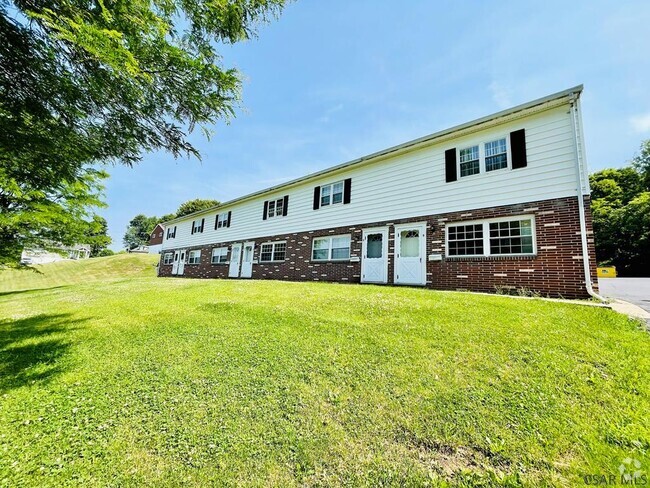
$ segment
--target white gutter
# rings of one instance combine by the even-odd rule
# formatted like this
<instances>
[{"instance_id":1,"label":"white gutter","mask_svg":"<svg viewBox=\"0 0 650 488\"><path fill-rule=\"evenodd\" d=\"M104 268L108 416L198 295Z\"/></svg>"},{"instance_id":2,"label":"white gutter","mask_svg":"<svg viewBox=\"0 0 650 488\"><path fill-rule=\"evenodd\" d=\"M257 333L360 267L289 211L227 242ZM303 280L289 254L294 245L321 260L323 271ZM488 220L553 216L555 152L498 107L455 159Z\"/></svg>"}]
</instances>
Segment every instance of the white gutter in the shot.
<instances>
[{"instance_id":1,"label":"white gutter","mask_svg":"<svg viewBox=\"0 0 650 488\"><path fill-rule=\"evenodd\" d=\"M579 213L583 265L586 290L590 296L602 302L608 301L594 291L591 279L585 211L584 200L584 195L589 193L589 185L587 173L584 160L584 135L582 130L579 93L574 93L571 100L572 128L573 128L575 147L574 145L578 186L577 190Z\"/></svg>"}]
</instances>

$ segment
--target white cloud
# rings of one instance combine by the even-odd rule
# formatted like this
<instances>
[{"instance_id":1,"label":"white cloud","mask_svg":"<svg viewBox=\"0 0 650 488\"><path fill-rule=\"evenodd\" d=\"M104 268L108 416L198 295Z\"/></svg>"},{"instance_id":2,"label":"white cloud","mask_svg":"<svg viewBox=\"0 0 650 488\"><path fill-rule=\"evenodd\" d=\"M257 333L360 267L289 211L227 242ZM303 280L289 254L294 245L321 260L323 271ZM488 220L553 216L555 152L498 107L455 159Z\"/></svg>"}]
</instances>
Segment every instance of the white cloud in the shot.
<instances>
[{"instance_id":1,"label":"white cloud","mask_svg":"<svg viewBox=\"0 0 650 488\"><path fill-rule=\"evenodd\" d=\"M493 99L499 108L504 109L512 106L510 92L511 90L508 89L500 83L496 81L492 81L492 82L489 86L489 90L491 91Z\"/></svg>"},{"instance_id":2,"label":"white cloud","mask_svg":"<svg viewBox=\"0 0 650 488\"><path fill-rule=\"evenodd\" d=\"M630 119L630 123L635 132L639 133L643 133L650 132L650 113L640 115L631 117Z\"/></svg>"}]
</instances>

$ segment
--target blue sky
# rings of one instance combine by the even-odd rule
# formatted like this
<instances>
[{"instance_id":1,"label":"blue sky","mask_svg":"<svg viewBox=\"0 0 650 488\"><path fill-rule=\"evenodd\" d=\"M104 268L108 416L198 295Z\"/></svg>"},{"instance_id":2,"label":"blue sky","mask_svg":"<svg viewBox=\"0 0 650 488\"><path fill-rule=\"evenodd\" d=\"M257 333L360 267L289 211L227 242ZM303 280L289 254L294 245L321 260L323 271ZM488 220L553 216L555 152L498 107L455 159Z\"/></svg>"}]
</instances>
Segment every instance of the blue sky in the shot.
<instances>
[{"instance_id":1,"label":"blue sky","mask_svg":"<svg viewBox=\"0 0 650 488\"><path fill-rule=\"evenodd\" d=\"M589 169L622 166L634 156L642 140L650 137L650 1L547 1L541 2L399 1L328 1L304 0L289 4L280 19L260 28L258 39L222 48L224 66L234 66L244 74L243 107L230 125L218 124L209 142L198 132L189 137L203 155L203 161L178 159L163 153L147 154L135 168L111 167L106 196L109 207L99 212L107 218L114 249L120 249L127 223L135 214L160 215L173 212L181 202L197 197L227 200L427 134L583 83L583 112Z\"/></svg>"}]
</instances>

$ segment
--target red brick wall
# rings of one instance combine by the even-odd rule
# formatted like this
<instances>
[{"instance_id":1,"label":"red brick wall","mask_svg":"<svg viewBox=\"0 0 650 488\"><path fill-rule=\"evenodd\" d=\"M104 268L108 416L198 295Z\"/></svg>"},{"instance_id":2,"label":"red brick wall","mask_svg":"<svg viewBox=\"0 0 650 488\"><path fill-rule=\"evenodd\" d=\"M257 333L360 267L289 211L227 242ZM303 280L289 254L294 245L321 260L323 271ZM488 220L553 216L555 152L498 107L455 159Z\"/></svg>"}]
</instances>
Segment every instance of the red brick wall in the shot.
<instances>
[{"instance_id":1,"label":"red brick wall","mask_svg":"<svg viewBox=\"0 0 650 488\"><path fill-rule=\"evenodd\" d=\"M513 294L524 288L549 297L586 298L582 258L578 203L577 197L572 197L513 205L434 215L315 231L272 236L256 239L254 259L259 259L260 243L272 241L287 241L286 260L281 263L261 263L253 265L253 278L260 279L360 282L361 261L316 263L311 260L312 238L321 236L344 234L351 234L351 258L361 258L362 228L389 226L389 259L388 282L393 283L394 224L411 222L427 222L427 254L443 254L443 261L426 261L427 286L437 289L493 292L510 289ZM445 223L518 215L535 214L537 255L533 257L499 257L445 258ZM184 276L200 278L227 278L228 264L210 265L212 247L230 246L230 243L217 243L201 248L201 263L197 265L185 264ZM596 265L589 207L589 198L585 197L586 213L592 280L596 284ZM160 265L159 276L171 276L171 265Z\"/></svg>"}]
</instances>

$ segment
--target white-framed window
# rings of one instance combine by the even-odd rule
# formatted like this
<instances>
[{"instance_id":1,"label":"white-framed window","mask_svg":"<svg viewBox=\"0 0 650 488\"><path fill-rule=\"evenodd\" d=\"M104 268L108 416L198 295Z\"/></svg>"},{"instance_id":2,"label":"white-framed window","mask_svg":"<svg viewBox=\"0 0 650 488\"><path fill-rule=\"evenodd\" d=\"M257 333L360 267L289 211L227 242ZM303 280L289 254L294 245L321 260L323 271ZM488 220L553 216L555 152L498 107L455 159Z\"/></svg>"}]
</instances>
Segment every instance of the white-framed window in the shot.
<instances>
[{"instance_id":1,"label":"white-framed window","mask_svg":"<svg viewBox=\"0 0 650 488\"><path fill-rule=\"evenodd\" d=\"M465 177L507 168L509 164L509 146L507 137L501 137L477 144L461 148L458 151L459 171L460 177Z\"/></svg>"},{"instance_id":2,"label":"white-framed window","mask_svg":"<svg viewBox=\"0 0 650 488\"><path fill-rule=\"evenodd\" d=\"M176 226L172 227L174 228L168 228L167 231L167 239L175 238L176 236Z\"/></svg>"},{"instance_id":3,"label":"white-framed window","mask_svg":"<svg viewBox=\"0 0 650 488\"><path fill-rule=\"evenodd\" d=\"M199 250L190 250L188 256L188 264L200 264L200 259L201 251Z\"/></svg>"},{"instance_id":4,"label":"white-framed window","mask_svg":"<svg viewBox=\"0 0 650 488\"><path fill-rule=\"evenodd\" d=\"M517 216L468 222L451 223L446 226L446 256L451 257L500 256L536 255L535 224L534 216Z\"/></svg>"},{"instance_id":5,"label":"white-framed window","mask_svg":"<svg viewBox=\"0 0 650 488\"><path fill-rule=\"evenodd\" d=\"M164 253L163 258L163 263L164 265L168 265L173 263L173 253L169 252L168 253Z\"/></svg>"},{"instance_id":6,"label":"white-framed window","mask_svg":"<svg viewBox=\"0 0 650 488\"><path fill-rule=\"evenodd\" d=\"M320 191L320 207L342 203L343 203L344 183L343 181L339 181L334 183L326 185L322 185Z\"/></svg>"},{"instance_id":7,"label":"white-framed window","mask_svg":"<svg viewBox=\"0 0 650 488\"><path fill-rule=\"evenodd\" d=\"M479 145L475 145L469 147L463 148L459 150L460 172L461 177L477 174L480 172L480 168Z\"/></svg>"},{"instance_id":8,"label":"white-framed window","mask_svg":"<svg viewBox=\"0 0 650 488\"><path fill-rule=\"evenodd\" d=\"M284 261L286 256L286 241L279 241L277 242L273 242L265 243L260 246L260 262Z\"/></svg>"},{"instance_id":9,"label":"white-framed window","mask_svg":"<svg viewBox=\"0 0 650 488\"><path fill-rule=\"evenodd\" d=\"M226 212L217 215L217 220L215 229L216 228L220 228L227 227L228 225L228 212Z\"/></svg>"},{"instance_id":10,"label":"white-framed window","mask_svg":"<svg viewBox=\"0 0 650 488\"><path fill-rule=\"evenodd\" d=\"M222 264L227 262L228 252L228 247L221 247L219 248L213 248L211 258L211 264Z\"/></svg>"},{"instance_id":11,"label":"white-framed window","mask_svg":"<svg viewBox=\"0 0 650 488\"><path fill-rule=\"evenodd\" d=\"M313 239L312 256L312 260L317 261L348 260L350 256L351 235L340 235L338 236L334 236L318 237Z\"/></svg>"},{"instance_id":12,"label":"white-framed window","mask_svg":"<svg viewBox=\"0 0 650 488\"><path fill-rule=\"evenodd\" d=\"M505 168L508 166L507 149L507 143L505 137L490 142L486 142L484 146L485 150L485 171L487 172Z\"/></svg>"},{"instance_id":13,"label":"white-framed window","mask_svg":"<svg viewBox=\"0 0 650 488\"><path fill-rule=\"evenodd\" d=\"M284 204L284 197L276 200L269 200L268 204L267 218L279 217L283 216Z\"/></svg>"},{"instance_id":14,"label":"white-framed window","mask_svg":"<svg viewBox=\"0 0 650 488\"><path fill-rule=\"evenodd\" d=\"M202 220L196 220L192 222L192 234L198 233L202 233L203 231L204 223L204 219L200 219Z\"/></svg>"}]
</instances>

